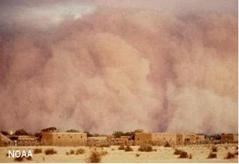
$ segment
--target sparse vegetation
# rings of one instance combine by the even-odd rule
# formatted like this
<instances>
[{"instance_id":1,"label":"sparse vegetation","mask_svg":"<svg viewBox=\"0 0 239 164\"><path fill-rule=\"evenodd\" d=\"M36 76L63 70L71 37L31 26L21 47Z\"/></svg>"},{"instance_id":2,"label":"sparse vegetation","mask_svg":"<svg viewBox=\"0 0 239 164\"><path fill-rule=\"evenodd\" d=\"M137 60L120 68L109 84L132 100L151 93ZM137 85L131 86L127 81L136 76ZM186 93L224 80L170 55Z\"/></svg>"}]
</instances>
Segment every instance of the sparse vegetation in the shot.
<instances>
[{"instance_id":1,"label":"sparse vegetation","mask_svg":"<svg viewBox=\"0 0 239 164\"><path fill-rule=\"evenodd\" d=\"M214 144L211 149L213 153L214 152L217 152L217 148Z\"/></svg>"},{"instance_id":2,"label":"sparse vegetation","mask_svg":"<svg viewBox=\"0 0 239 164\"><path fill-rule=\"evenodd\" d=\"M14 158L14 161L21 162L24 160L24 157L20 157L18 158Z\"/></svg>"},{"instance_id":3,"label":"sparse vegetation","mask_svg":"<svg viewBox=\"0 0 239 164\"><path fill-rule=\"evenodd\" d=\"M176 149L175 148L174 154L176 155L180 155L183 151L184 150Z\"/></svg>"},{"instance_id":4,"label":"sparse vegetation","mask_svg":"<svg viewBox=\"0 0 239 164\"><path fill-rule=\"evenodd\" d=\"M166 142L164 146L165 147L170 147L172 146L168 143L170 142Z\"/></svg>"},{"instance_id":5,"label":"sparse vegetation","mask_svg":"<svg viewBox=\"0 0 239 164\"><path fill-rule=\"evenodd\" d=\"M226 159L230 159L235 158L235 154L234 154L230 152L228 152L225 158Z\"/></svg>"},{"instance_id":6,"label":"sparse vegetation","mask_svg":"<svg viewBox=\"0 0 239 164\"><path fill-rule=\"evenodd\" d=\"M189 157L187 158L192 159L192 154L189 154Z\"/></svg>"},{"instance_id":7,"label":"sparse vegetation","mask_svg":"<svg viewBox=\"0 0 239 164\"><path fill-rule=\"evenodd\" d=\"M148 144L144 144L140 146L138 150L138 151L147 152L152 152L153 150L152 146Z\"/></svg>"},{"instance_id":8,"label":"sparse vegetation","mask_svg":"<svg viewBox=\"0 0 239 164\"><path fill-rule=\"evenodd\" d=\"M93 151L88 159L88 162L91 163L97 163L101 162L101 154L99 152L95 151Z\"/></svg>"},{"instance_id":9,"label":"sparse vegetation","mask_svg":"<svg viewBox=\"0 0 239 164\"><path fill-rule=\"evenodd\" d=\"M70 150L69 154L73 155L75 152L74 150Z\"/></svg>"},{"instance_id":10,"label":"sparse vegetation","mask_svg":"<svg viewBox=\"0 0 239 164\"><path fill-rule=\"evenodd\" d=\"M216 158L217 158L217 154L212 152L210 152L207 158L209 159Z\"/></svg>"},{"instance_id":11,"label":"sparse vegetation","mask_svg":"<svg viewBox=\"0 0 239 164\"><path fill-rule=\"evenodd\" d=\"M45 152L46 155L50 155L57 154L57 150L56 152L53 148L49 149L46 149Z\"/></svg>"},{"instance_id":12,"label":"sparse vegetation","mask_svg":"<svg viewBox=\"0 0 239 164\"><path fill-rule=\"evenodd\" d=\"M28 157L24 157L14 158L14 161L18 162L22 162L24 159L28 160L32 160L32 157L30 156Z\"/></svg>"},{"instance_id":13,"label":"sparse vegetation","mask_svg":"<svg viewBox=\"0 0 239 164\"><path fill-rule=\"evenodd\" d=\"M32 160L32 157L30 156L25 158L28 160Z\"/></svg>"},{"instance_id":14,"label":"sparse vegetation","mask_svg":"<svg viewBox=\"0 0 239 164\"><path fill-rule=\"evenodd\" d=\"M125 149L124 145L120 145L118 149L119 150L124 150Z\"/></svg>"},{"instance_id":15,"label":"sparse vegetation","mask_svg":"<svg viewBox=\"0 0 239 164\"><path fill-rule=\"evenodd\" d=\"M125 152L133 151L133 150L128 144L125 148Z\"/></svg>"},{"instance_id":16,"label":"sparse vegetation","mask_svg":"<svg viewBox=\"0 0 239 164\"><path fill-rule=\"evenodd\" d=\"M175 149L174 153L175 155L179 155L178 158L187 158L191 159L192 157L192 155L187 153L186 151L178 149Z\"/></svg>"},{"instance_id":17,"label":"sparse vegetation","mask_svg":"<svg viewBox=\"0 0 239 164\"><path fill-rule=\"evenodd\" d=\"M136 157L139 157L141 155L137 153L136 152Z\"/></svg>"},{"instance_id":18,"label":"sparse vegetation","mask_svg":"<svg viewBox=\"0 0 239 164\"><path fill-rule=\"evenodd\" d=\"M76 155L83 154L85 153L85 149L81 148L80 148L76 150Z\"/></svg>"},{"instance_id":19,"label":"sparse vegetation","mask_svg":"<svg viewBox=\"0 0 239 164\"><path fill-rule=\"evenodd\" d=\"M37 148L35 149L34 149L33 153L36 154L38 154L42 153L42 149Z\"/></svg>"}]
</instances>

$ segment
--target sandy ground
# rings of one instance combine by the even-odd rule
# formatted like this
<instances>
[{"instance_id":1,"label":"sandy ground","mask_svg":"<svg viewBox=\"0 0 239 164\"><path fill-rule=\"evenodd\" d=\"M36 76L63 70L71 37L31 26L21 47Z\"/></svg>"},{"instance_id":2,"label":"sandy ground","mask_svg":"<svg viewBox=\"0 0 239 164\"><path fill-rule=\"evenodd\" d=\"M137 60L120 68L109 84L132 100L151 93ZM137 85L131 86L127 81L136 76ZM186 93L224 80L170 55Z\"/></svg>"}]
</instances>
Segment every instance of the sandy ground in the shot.
<instances>
[{"instance_id":1,"label":"sandy ground","mask_svg":"<svg viewBox=\"0 0 239 164\"><path fill-rule=\"evenodd\" d=\"M169 162L238 162L238 158L230 159L224 159L228 152L232 152L232 153L236 151L236 145L217 145L218 150L217 153L217 158L213 159L207 159L208 154L211 150L211 145L193 145L189 146L180 146L176 148L184 150L187 152L192 154L192 159L179 159L177 155L174 155L174 148L168 147L170 148L155 146L152 148L157 150L156 151L150 152L138 152L138 146L132 146L133 151L129 152L125 152L124 150L118 150L118 146L114 146L102 148L77 147L61 147L45 146L23 147L0 147L0 162L15 162L14 159L7 157L6 154L9 150L32 150L36 148L42 149L42 153L38 154L33 154L32 160L25 160L22 162L61 162L65 163L69 162L73 163L74 162L86 162L91 152L97 149L98 152L103 151L107 151L107 154L102 156L101 162L118 162L122 163L126 162L131 163L145 163L152 162L150 163ZM78 155L67 155L66 153L72 150L78 150L76 149L81 148L85 149L85 153ZM57 151L57 154L51 155L45 155L44 150L51 148ZM137 153L140 156L136 156Z\"/></svg>"}]
</instances>

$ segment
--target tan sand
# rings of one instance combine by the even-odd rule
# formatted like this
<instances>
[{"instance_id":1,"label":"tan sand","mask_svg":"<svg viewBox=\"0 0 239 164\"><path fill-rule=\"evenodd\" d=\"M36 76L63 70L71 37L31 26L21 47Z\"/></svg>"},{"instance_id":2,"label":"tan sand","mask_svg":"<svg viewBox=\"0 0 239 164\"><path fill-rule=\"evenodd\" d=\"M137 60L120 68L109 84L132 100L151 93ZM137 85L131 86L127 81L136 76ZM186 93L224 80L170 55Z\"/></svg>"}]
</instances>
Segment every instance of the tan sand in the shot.
<instances>
[{"instance_id":1,"label":"tan sand","mask_svg":"<svg viewBox=\"0 0 239 164\"><path fill-rule=\"evenodd\" d=\"M174 155L174 148L170 147L168 148L156 146L152 147L157 151L149 152L138 152L138 146L132 146L133 150L132 152L126 152L123 150L118 150L118 146L114 146L102 148L77 147L65 147L43 146L21 147L0 147L0 162L15 162L14 159L10 158L6 156L7 152L12 149L15 150L27 150L31 149L32 150L36 148L42 149L42 153L38 154L33 154L32 160L24 160L24 162L82 162L86 162L91 152L96 149L100 152L103 151L107 151L108 153L102 156L101 162L118 162L125 163L123 162L135 163L139 162L141 163L145 163L149 162L153 163L164 162L238 162L238 158L230 159L224 159L228 152L235 153L237 145L217 145L218 149L217 154L217 158L213 159L206 159L211 149L211 145L197 145L179 146L176 148L184 150L188 153L192 154L192 159L179 159L178 156ZM67 152L70 152L70 150L78 150L76 149L81 148L85 149L85 153L78 155L66 155ZM50 148L54 148L57 152L57 154L51 155L45 155L44 151ZM140 154L137 158L136 154Z\"/></svg>"}]
</instances>

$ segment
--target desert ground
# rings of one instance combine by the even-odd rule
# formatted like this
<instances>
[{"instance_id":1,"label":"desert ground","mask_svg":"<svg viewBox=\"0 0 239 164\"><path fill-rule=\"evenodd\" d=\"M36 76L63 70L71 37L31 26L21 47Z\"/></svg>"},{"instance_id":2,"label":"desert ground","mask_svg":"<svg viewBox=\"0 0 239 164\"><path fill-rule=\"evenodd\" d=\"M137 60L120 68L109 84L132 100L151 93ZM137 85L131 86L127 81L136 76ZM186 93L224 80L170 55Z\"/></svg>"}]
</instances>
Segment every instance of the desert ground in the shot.
<instances>
[{"instance_id":1,"label":"desert ground","mask_svg":"<svg viewBox=\"0 0 239 164\"><path fill-rule=\"evenodd\" d=\"M209 154L212 150L212 145L206 144L208 145L192 145L172 147L168 147L154 146L152 152L142 152L138 151L139 146L130 146L134 150L127 152L123 150L118 150L119 146L103 147L104 148L98 147L99 148L91 147L67 147L45 146L17 147L0 147L0 162L19 162L11 158L6 155L9 150L40 150L42 152L34 153L32 159L28 160L23 158L23 162L62 162L66 163L81 162L89 162L89 157L92 152L96 151L101 153L101 158L100 162L125 163L125 162L134 163L143 163L174 162L234 162L238 162L238 155L230 159L225 159L228 152L234 153L237 152L237 144L224 144L216 145L217 149L216 151L217 157L212 159L207 158ZM179 158L178 155L174 155L175 149L185 150L189 154L191 154L191 159L187 158ZM56 153L46 155L44 151L48 149L54 149ZM76 155L76 149L84 149L84 151Z\"/></svg>"}]
</instances>

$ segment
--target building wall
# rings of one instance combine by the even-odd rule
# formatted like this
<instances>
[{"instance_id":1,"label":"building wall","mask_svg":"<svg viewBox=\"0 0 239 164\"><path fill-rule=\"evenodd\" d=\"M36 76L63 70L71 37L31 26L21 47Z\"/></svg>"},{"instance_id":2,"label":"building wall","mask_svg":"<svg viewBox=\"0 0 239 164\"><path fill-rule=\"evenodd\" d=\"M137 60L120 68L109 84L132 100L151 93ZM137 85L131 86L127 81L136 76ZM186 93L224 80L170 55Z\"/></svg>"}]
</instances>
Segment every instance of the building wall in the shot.
<instances>
[{"instance_id":1,"label":"building wall","mask_svg":"<svg viewBox=\"0 0 239 164\"><path fill-rule=\"evenodd\" d=\"M90 146L107 146L111 144L109 143L106 136L99 136L97 137L88 137L87 140L87 145Z\"/></svg>"},{"instance_id":2,"label":"building wall","mask_svg":"<svg viewBox=\"0 0 239 164\"><path fill-rule=\"evenodd\" d=\"M147 133L141 132L143 133L135 133L135 144L138 145L144 144L148 144L152 143L152 134L151 133Z\"/></svg>"},{"instance_id":3,"label":"building wall","mask_svg":"<svg viewBox=\"0 0 239 164\"><path fill-rule=\"evenodd\" d=\"M48 145L63 146L75 146L86 145L87 141L87 134L85 133L80 133L62 132L43 132L42 135L41 143L44 145Z\"/></svg>"},{"instance_id":4,"label":"building wall","mask_svg":"<svg viewBox=\"0 0 239 164\"><path fill-rule=\"evenodd\" d=\"M237 142L237 135L235 134L222 134L221 137L221 142L224 143L230 143Z\"/></svg>"},{"instance_id":5,"label":"building wall","mask_svg":"<svg viewBox=\"0 0 239 164\"><path fill-rule=\"evenodd\" d=\"M37 139L36 137L32 136L18 136L17 143L18 146L26 146L39 145L40 144Z\"/></svg>"},{"instance_id":6,"label":"building wall","mask_svg":"<svg viewBox=\"0 0 239 164\"><path fill-rule=\"evenodd\" d=\"M164 144L169 143L171 145L179 145L183 144L183 136L180 134L164 133L152 133L152 143L156 145L166 145Z\"/></svg>"},{"instance_id":7,"label":"building wall","mask_svg":"<svg viewBox=\"0 0 239 164\"><path fill-rule=\"evenodd\" d=\"M133 145L133 140L130 140L130 136L123 136L119 137L109 136L107 138L108 142L112 145Z\"/></svg>"}]
</instances>

